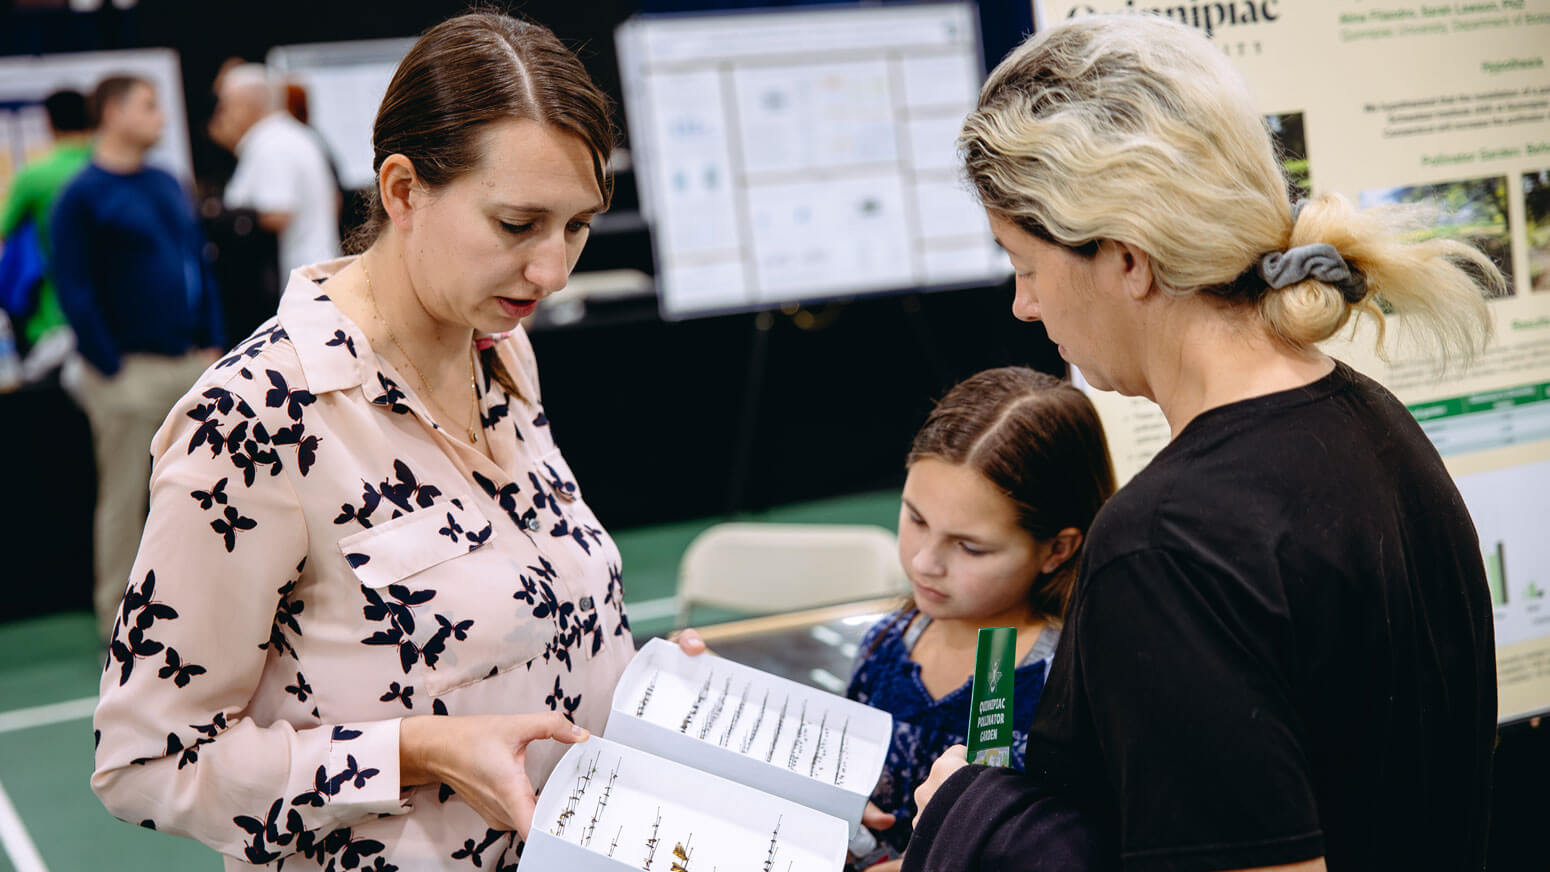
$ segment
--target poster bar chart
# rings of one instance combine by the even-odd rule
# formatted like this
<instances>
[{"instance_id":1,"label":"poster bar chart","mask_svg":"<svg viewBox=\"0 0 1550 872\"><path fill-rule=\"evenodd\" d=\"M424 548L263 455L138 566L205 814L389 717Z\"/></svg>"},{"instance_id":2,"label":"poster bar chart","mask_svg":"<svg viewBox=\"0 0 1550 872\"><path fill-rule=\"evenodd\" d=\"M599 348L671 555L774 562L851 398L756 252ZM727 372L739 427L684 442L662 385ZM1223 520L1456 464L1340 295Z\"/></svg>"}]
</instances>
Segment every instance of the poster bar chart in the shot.
<instances>
[{"instance_id":1,"label":"poster bar chart","mask_svg":"<svg viewBox=\"0 0 1550 872\"><path fill-rule=\"evenodd\" d=\"M1485 561L1487 576L1493 604L1499 607L1507 605L1509 596L1505 573L1504 546L1502 542L1496 542L1494 550L1485 552Z\"/></svg>"}]
</instances>

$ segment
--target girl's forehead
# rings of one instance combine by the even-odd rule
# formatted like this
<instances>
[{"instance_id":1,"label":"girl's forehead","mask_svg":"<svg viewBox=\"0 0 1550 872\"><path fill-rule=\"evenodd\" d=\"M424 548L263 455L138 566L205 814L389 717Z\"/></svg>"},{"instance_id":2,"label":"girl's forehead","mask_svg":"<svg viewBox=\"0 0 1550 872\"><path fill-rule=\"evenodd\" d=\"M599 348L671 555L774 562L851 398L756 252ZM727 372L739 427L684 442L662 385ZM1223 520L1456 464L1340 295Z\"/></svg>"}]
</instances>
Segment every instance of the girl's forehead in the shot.
<instances>
[{"instance_id":1,"label":"girl's forehead","mask_svg":"<svg viewBox=\"0 0 1550 872\"><path fill-rule=\"evenodd\" d=\"M1014 501L972 465L953 463L935 458L919 458L909 468L903 495L918 511L938 515L937 522L947 524L972 524L988 526L1017 526L1018 513Z\"/></svg>"}]
</instances>

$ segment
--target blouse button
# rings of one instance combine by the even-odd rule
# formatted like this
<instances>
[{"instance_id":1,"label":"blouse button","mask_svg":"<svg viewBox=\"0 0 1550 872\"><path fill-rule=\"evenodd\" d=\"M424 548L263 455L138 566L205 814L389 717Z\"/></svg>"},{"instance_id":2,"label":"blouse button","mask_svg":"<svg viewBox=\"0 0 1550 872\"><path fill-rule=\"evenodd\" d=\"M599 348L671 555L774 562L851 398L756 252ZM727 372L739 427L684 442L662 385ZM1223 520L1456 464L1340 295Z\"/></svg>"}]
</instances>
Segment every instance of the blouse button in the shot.
<instances>
[{"instance_id":1,"label":"blouse button","mask_svg":"<svg viewBox=\"0 0 1550 872\"><path fill-rule=\"evenodd\" d=\"M592 596L584 596L578 603L582 610L592 610L594 606L594 602Z\"/></svg>"},{"instance_id":2,"label":"blouse button","mask_svg":"<svg viewBox=\"0 0 1550 872\"><path fill-rule=\"evenodd\" d=\"M526 525L527 531L537 533L541 527L541 522L536 515L527 520Z\"/></svg>"}]
</instances>

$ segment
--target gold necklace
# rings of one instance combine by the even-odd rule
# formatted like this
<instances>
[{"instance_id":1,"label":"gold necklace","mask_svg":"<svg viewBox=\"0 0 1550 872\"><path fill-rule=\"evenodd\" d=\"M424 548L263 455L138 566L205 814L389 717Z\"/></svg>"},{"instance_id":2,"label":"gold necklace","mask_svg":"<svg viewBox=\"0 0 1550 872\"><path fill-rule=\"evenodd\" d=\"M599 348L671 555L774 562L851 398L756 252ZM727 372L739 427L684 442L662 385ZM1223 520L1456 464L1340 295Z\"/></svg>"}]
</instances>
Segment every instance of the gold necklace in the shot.
<instances>
[{"instance_id":1,"label":"gold necklace","mask_svg":"<svg viewBox=\"0 0 1550 872\"><path fill-rule=\"evenodd\" d=\"M433 386L395 336L388 321L383 316L375 297L373 286L362 254L358 260L365 278L369 298L376 316L386 331L390 340L413 370L427 391L427 398L444 416L447 412L435 398ZM466 429L467 436L471 443L479 442L478 430L482 430L482 421L477 431L474 425L479 412L479 397L477 387L477 369L474 357L473 345L470 344L470 384L474 402L471 411ZM449 420L453 417L448 415Z\"/></svg>"}]
</instances>

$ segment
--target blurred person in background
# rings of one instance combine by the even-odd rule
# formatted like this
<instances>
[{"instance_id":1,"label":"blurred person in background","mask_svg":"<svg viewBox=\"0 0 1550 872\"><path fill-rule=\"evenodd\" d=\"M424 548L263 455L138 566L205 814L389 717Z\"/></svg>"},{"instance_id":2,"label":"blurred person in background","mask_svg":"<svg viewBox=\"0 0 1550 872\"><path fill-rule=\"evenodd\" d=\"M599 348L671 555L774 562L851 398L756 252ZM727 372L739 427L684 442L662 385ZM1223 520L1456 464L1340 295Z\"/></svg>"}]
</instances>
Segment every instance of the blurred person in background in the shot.
<instances>
[{"instance_id":1,"label":"blurred person in background","mask_svg":"<svg viewBox=\"0 0 1550 872\"><path fill-rule=\"evenodd\" d=\"M165 118L154 85L135 76L110 76L97 85L90 102L99 133L89 163L60 194L50 223L54 278L61 307L77 337L77 348L82 358L80 396L91 426L99 480L94 529L95 606L101 634L107 639L138 547L146 511L152 437L169 411L225 346L219 298L203 259L203 239L191 201L172 175L146 164L146 156L161 138Z\"/></svg>"},{"instance_id":2,"label":"blurred person in background","mask_svg":"<svg viewBox=\"0 0 1550 872\"><path fill-rule=\"evenodd\" d=\"M237 156L237 166L223 197L227 208L251 208L257 212L260 227L278 236L281 286L293 269L339 257L338 221L340 202L337 182L317 135L286 111L283 88L262 64L239 64L223 71L216 83L217 105L209 127L211 138Z\"/></svg>"},{"instance_id":3,"label":"blurred person in background","mask_svg":"<svg viewBox=\"0 0 1550 872\"><path fill-rule=\"evenodd\" d=\"M347 239L355 227L359 226L364 216L359 214L363 192L352 191L346 188L341 177L337 156L319 130L311 124L310 100L307 87L295 80L287 79L283 87L285 109L290 115L307 128L307 132L313 136L325 158L338 196L338 231L340 240Z\"/></svg>"},{"instance_id":4,"label":"blurred person in background","mask_svg":"<svg viewBox=\"0 0 1550 872\"><path fill-rule=\"evenodd\" d=\"M49 216L58 197L64 188L87 164L91 156L91 136L86 97L73 89L51 93L44 101L54 145L47 153L24 166L15 176L0 212L0 239L10 240L24 224L31 224L46 267L44 278L38 286L29 311L23 314L17 330L19 343L24 351L39 344L46 335L58 332L68 336L69 326L46 266L51 259Z\"/></svg>"}]
</instances>

